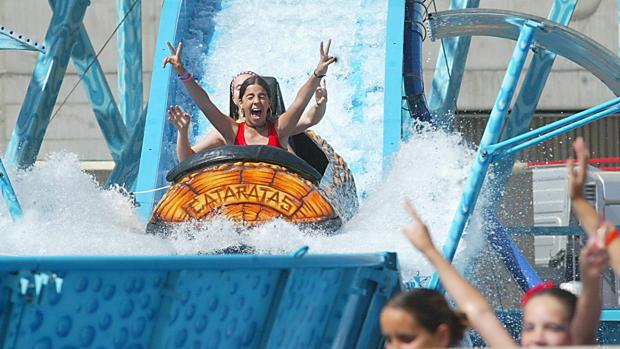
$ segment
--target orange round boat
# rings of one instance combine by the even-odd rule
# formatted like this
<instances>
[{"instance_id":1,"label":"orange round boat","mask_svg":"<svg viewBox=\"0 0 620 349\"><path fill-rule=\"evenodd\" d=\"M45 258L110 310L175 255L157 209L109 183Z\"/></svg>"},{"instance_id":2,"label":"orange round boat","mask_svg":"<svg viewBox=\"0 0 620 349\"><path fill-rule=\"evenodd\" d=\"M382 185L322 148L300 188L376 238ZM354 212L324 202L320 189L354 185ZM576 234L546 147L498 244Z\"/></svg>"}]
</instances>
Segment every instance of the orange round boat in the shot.
<instances>
[{"instance_id":1,"label":"orange round boat","mask_svg":"<svg viewBox=\"0 0 620 349\"><path fill-rule=\"evenodd\" d=\"M217 215L223 215L248 227L277 218L293 223L331 232L336 230L357 211L358 201L353 177L345 162L329 144L312 132L308 132L291 137L290 143L297 155L269 146L224 146L194 155L169 172L166 178L173 184L154 209L147 231L154 233L165 232L171 225L181 222L210 220Z\"/></svg>"}]
</instances>

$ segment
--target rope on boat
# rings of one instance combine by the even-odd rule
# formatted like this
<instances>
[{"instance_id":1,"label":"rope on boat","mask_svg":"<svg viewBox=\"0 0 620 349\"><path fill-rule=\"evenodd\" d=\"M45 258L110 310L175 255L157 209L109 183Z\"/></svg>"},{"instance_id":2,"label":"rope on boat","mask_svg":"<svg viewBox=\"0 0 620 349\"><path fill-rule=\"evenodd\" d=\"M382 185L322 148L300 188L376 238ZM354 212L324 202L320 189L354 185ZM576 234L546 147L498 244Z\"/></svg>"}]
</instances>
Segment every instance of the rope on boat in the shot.
<instances>
[{"instance_id":1,"label":"rope on boat","mask_svg":"<svg viewBox=\"0 0 620 349\"><path fill-rule=\"evenodd\" d=\"M141 194L153 192L160 191L168 188L172 185L166 185L168 186L163 186L158 188L141 191L135 191L131 192L132 195L137 194Z\"/></svg>"}]
</instances>

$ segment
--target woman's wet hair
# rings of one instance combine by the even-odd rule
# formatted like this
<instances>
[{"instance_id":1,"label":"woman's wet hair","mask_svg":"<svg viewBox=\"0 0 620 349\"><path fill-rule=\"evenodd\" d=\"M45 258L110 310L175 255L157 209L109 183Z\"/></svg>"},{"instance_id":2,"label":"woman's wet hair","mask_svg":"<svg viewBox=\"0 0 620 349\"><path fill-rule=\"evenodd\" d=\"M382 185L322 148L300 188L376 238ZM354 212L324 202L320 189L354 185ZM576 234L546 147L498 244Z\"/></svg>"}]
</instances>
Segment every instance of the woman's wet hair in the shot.
<instances>
[{"instance_id":1,"label":"woman's wet hair","mask_svg":"<svg viewBox=\"0 0 620 349\"><path fill-rule=\"evenodd\" d=\"M419 288L410 291L401 293L397 295L388 302L386 306L404 311L410 315L423 327L430 333L435 333L441 324L447 324L450 331L450 346L455 346L459 344L463 337L468 324L465 314L454 310L450 307L442 294L432 289Z\"/></svg>"},{"instance_id":2,"label":"woman's wet hair","mask_svg":"<svg viewBox=\"0 0 620 349\"><path fill-rule=\"evenodd\" d=\"M258 76L255 72L251 71L242 71L233 77L230 84L229 99L229 114L234 120L238 120L239 118L239 114L238 107L234 100L233 101L234 89L234 83L235 79L242 75Z\"/></svg>"},{"instance_id":3,"label":"woman's wet hair","mask_svg":"<svg viewBox=\"0 0 620 349\"><path fill-rule=\"evenodd\" d=\"M532 299L537 297L546 295L554 298L558 300L563 305L567 312L569 321L573 319L576 309L577 299L578 299L576 295L566 290L562 289L558 287L548 288L542 289L536 292L529 297L528 302ZM523 304L523 306L528 303L527 302Z\"/></svg>"}]
</instances>

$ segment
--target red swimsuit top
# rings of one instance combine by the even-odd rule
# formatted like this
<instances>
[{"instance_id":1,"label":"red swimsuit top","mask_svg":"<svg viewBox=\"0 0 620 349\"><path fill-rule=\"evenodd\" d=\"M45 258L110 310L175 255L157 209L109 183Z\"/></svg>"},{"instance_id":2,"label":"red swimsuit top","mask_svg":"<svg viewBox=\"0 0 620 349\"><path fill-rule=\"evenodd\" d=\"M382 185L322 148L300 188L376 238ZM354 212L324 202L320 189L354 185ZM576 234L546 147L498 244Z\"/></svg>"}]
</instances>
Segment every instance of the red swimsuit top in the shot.
<instances>
[{"instance_id":1,"label":"red swimsuit top","mask_svg":"<svg viewBox=\"0 0 620 349\"><path fill-rule=\"evenodd\" d=\"M267 145L279 148L286 150L280 143L275 126L273 123L268 122L268 141ZM245 140L244 132L245 128L245 122L238 123L238 129L235 140L234 145L248 145Z\"/></svg>"}]
</instances>

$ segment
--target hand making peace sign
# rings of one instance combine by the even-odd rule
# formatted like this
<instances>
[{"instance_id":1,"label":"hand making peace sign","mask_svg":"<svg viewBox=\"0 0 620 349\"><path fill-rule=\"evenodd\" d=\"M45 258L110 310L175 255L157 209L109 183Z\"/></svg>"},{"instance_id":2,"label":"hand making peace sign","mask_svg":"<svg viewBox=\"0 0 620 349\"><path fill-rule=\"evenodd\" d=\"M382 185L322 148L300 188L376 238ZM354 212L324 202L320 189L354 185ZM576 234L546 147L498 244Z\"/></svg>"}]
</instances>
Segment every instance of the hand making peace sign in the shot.
<instances>
[{"instance_id":1,"label":"hand making peace sign","mask_svg":"<svg viewBox=\"0 0 620 349\"><path fill-rule=\"evenodd\" d=\"M181 61L181 54L183 46L180 41L176 49L172 45L168 40L167 45L170 51L171 55L165 58L163 62L163 67L164 69L169 62L178 74L181 75L185 73L185 69Z\"/></svg>"},{"instance_id":2,"label":"hand making peace sign","mask_svg":"<svg viewBox=\"0 0 620 349\"><path fill-rule=\"evenodd\" d=\"M317 77L323 77L326 73L329 65L335 62L336 58L332 56L329 56L329 51L331 44L331 39L329 39L325 48L323 42L321 42L320 47L320 60L318 65L314 72Z\"/></svg>"}]
</instances>

